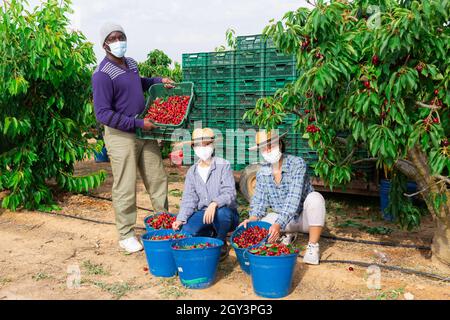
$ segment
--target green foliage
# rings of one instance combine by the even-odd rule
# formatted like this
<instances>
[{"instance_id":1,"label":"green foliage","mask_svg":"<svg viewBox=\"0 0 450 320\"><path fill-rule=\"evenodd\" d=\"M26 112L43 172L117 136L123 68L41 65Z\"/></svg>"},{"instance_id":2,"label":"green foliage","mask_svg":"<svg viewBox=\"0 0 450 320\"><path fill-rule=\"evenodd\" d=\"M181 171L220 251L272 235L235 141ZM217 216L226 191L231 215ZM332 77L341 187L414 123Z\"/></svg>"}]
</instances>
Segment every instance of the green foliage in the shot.
<instances>
[{"instance_id":1,"label":"green foliage","mask_svg":"<svg viewBox=\"0 0 450 320\"><path fill-rule=\"evenodd\" d=\"M141 75L147 77L168 77L177 82L182 82L182 72L181 65L175 61L173 69L172 67L171 69L172 61L162 50L155 49L148 54L146 62L139 63L139 70Z\"/></svg>"},{"instance_id":2,"label":"green foliage","mask_svg":"<svg viewBox=\"0 0 450 320\"><path fill-rule=\"evenodd\" d=\"M169 156L173 149L173 145L169 142L165 141L162 141L163 144L161 150L161 155L163 159L165 159L169 158Z\"/></svg>"},{"instance_id":3,"label":"green foliage","mask_svg":"<svg viewBox=\"0 0 450 320\"><path fill-rule=\"evenodd\" d=\"M91 101L91 81L92 67L95 62L92 46L81 33L68 30L69 20L66 15L71 12L70 1L49 0L30 12L24 9L24 0L14 0L4 3L0 11L0 95L0 190L9 190L2 202L2 207L15 210L21 207L28 209L51 210L58 209L52 199L52 193L48 183L55 181L60 188L76 192L83 192L99 186L106 177L105 171L82 177L73 176L75 161L81 161L92 154L94 150L100 150L102 145L89 145L88 140L93 136L87 132L96 124Z\"/></svg>"},{"instance_id":4,"label":"green foliage","mask_svg":"<svg viewBox=\"0 0 450 320\"><path fill-rule=\"evenodd\" d=\"M389 194L389 203L387 208L387 212L391 213L398 224L403 228L409 231L419 227L421 221L421 217L423 214L418 208L414 206L411 199L405 197L404 194L407 193L407 179L404 175L399 172L394 172L393 177L391 180L391 188Z\"/></svg>"},{"instance_id":5,"label":"green foliage","mask_svg":"<svg viewBox=\"0 0 450 320\"><path fill-rule=\"evenodd\" d=\"M236 32L233 28L229 28L226 32L225 36L226 38L227 46L223 45L220 46L215 48L216 53L217 52L221 52L229 50L235 50L236 48Z\"/></svg>"},{"instance_id":6,"label":"green foliage","mask_svg":"<svg viewBox=\"0 0 450 320\"><path fill-rule=\"evenodd\" d=\"M427 156L432 175L448 175L450 171L450 151L448 145L450 133L450 96L449 92L450 56L450 31L448 27L450 11L450 2L435 0L413 1L399 1L393 0L329 1L317 0L313 9L302 8L285 14L281 21L272 21L264 30L265 35L272 38L279 49L286 53L296 55L300 75L297 80L280 90L272 97L262 99L245 115L255 124L268 129L277 128L286 116L293 113L298 117L295 126L299 133L309 138L310 146L318 152L319 160L314 170L330 187L348 184L354 175L352 165L357 160L355 150L362 148L367 149L372 157L377 159L377 168L391 168L400 159L405 159L410 148L417 146ZM314 126L319 132L307 133L308 126Z\"/></svg>"},{"instance_id":7,"label":"green foliage","mask_svg":"<svg viewBox=\"0 0 450 320\"><path fill-rule=\"evenodd\" d=\"M346 220L345 222L338 224L338 227L348 228L348 227L352 228L356 228L360 230L368 233L374 235L388 235L394 231L390 228L382 226L380 227L370 227L363 224L362 223L351 220Z\"/></svg>"}]
</instances>

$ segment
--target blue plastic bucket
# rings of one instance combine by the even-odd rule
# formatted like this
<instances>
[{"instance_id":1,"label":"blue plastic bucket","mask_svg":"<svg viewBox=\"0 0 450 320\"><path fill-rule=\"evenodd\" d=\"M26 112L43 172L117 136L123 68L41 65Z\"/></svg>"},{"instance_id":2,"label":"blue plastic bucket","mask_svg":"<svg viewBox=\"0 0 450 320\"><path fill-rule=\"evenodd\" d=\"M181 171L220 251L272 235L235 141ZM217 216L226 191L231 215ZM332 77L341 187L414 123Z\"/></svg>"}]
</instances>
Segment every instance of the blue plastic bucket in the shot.
<instances>
[{"instance_id":1,"label":"blue plastic bucket","mask_svg":"<svg viewBox=\"0 0 450 320\"><path fill-rule=\"evenodd\" d=\"M95 160L95 162L99 163L106 162L110 162L107 152L107 150L105 146L103 146L102 151L100 153L94 152Z\"/></svg>"},{"instance_id":2,"label":"blue plastic bucket","mask_svg":"<svg viewBox=\"0 0 450 320\"><path fill-rule=\"evenodd\" d=\"M147 261L149 268L149 272L153 275L159 277L172 277L177 274L177 270L174 259L172 254L172 250L171 246L174 240L149 240L154 236L163 236L175 234L176 232L172 230L157 230L145 234L141 237L143 244ZM191 236L184 233L180 233L188 237Z\"/></svg>"},{"instance_id":3,"label":"blue plastic bucket","mask_svg":"<svg viewBox=\"0 0 450 320\"><path fill-rule=\"evenodd\" d=\"M392 222L394 219L393 215L386 210L388 206L389 202L389 195L391 186L391 182L388 180L384 179L380 180L380 205L384 220ZM407 185L407 191L408 193L412 193L416 192L417 188L417 184L414 182L408 182Z\"/></svg>"},{"instance_id":4,"label":"blue plastic bucket","mask_svg":"<svg viewBox=\"0 0 450 320\"><path fill-rule=\"evenodd\" d=\"M201 289L206 288L212 285L215 279L221 251L221 248L224 244L222 240L206 237L196 237L176 241L172 243L172 252L178 270L178 274L182 285L190 289ZM177 245L180 246L200 244L207 242L217 246L216 247L200 249L184 250L174 249L173 246Z\"/></svg>"},{"instance_id":5,"label":"blue plastic bucket","mask_svg":"<svg viewBox=\"0 0 450 320\"><path fill-rule=\"evenodd\" d=\"M291 290L294 273L298 255L297 254L293 254L281 256L260 256L252 254L246 250L245 255L249 257L252 281L254 292L259 296L266 298L281 298L287 296Z\"/></svg>"},{"instance_id":6,"label":"blue plastic bucket","mask_svg":"<svg viewBox=\"0 0 450 320\"><path fill-rule=\"evenodd\" d=\"M154 229L154 228L147 224L147 220L152 217L162 214L161 212L151 215L149 215L144 218L144 222L147 233L148 232L156 231L158 229ZM171 216L176 217L176 215L174 214L169 213ZM159 229L162 230L171 230L169 229Z\"/></svg>"},{"instance_id":7,"label":"blue plastic bucket","mask_svg":"<svg viewBox=\"0 0 450 320\"><path fill-rule=\"evenodd\" d=\"M250 262L246 256L244 258L244 253L247 249L251 249L267 241L268 236L259 243L251 247L247 248L238 248L233 241L233 239L241 234L245 229L242 225L234 231L231 236L231 245L234 250L240 266L242 270L248 274L250 274ZM258 226L267 230L271 227L270 223L262 221L257 221L253 222L249 222L246 228Z\"/></svg>"}]
</instances>

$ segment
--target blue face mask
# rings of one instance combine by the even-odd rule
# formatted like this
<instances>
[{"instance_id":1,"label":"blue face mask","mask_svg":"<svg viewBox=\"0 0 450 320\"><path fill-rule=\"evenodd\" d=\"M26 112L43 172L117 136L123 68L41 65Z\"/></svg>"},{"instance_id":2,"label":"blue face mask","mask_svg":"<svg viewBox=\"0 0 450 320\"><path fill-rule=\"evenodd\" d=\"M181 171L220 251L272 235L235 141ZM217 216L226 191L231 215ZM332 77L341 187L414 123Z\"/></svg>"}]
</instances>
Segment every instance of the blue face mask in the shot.
<instances>
[{"instance_id":1,"label":"blue face mask","mask_svg":"<svg viewBox=\"0 0 450 320\"><path fill-rule=\"evenodd\" d=\"M110 53L113 55L118 58L123 58L127 50L127 42L125 41L118 41L110 44L109 43Z\"/></svg>"}]
</instances>

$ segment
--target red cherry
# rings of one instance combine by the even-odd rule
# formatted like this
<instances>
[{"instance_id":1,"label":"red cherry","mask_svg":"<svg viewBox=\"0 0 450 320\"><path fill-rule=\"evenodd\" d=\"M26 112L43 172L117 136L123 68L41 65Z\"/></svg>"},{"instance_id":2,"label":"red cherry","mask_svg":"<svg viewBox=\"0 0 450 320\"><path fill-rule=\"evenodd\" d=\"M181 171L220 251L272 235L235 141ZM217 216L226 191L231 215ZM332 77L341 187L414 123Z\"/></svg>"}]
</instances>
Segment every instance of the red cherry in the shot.
<instances>
[{"instance_id":1,"label":"red cherry","mask_svg":"<svg viewBox=\"0 0 450 320\"><path fill-rule=\"evenodd\" d=\"M380 61L378 56L376 55L374 55L372 59L372 63L376 66L378 65Z\"/></svg>"},{"instance_id":2,"label":"red cherry","mask_svg":"<svg viewBox=\"0 0 450 320\"><path fill-rule=\"evenodd\" d=\"M369 81L365 81L364 84L364 85L368 90L371 86L370 85L370 82Z\"/></svg>"}]
</instances>

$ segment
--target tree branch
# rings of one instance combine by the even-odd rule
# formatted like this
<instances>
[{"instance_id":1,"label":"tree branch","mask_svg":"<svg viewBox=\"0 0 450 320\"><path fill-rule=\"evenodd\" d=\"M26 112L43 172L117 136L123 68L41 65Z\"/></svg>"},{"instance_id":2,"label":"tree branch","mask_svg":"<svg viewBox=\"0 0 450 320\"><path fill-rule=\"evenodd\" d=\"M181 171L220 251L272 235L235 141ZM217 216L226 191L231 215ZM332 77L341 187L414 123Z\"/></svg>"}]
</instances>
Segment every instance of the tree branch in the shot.
<instances>
[{"instance_id":1,"label":"tree branch","mask_svg":"<svg viewBox=\"0 0 450 320\"><path fill-rule=\"evenodd\" d=\"M440 107L436 105L433 104L433 105L424 104L424 103L417 101L416 104L423 108L426 108L435 110L440 109Z\"/></svg>"},{"instance_id":2,"label":"tree branch","mask_svg":"<svg viewBox=\"0 0 450 320\"><path fill-rule=\"evenodd\" d=\"M436 176L433 176L441 181L443 181L449 184L450 184L450 179L447 177L440 175L435 175Z\"/></svg>"},{"instance_id":3,"label":"tree branch","mask_svg":"<svg viewBox=\"0 0 450 320\"><path fill-rule=\"evenodd\" d=\"M346 139L341 137L336 137L336 140L345 145L349 144L348 143Z\"/></svg>"},{"instance_id":4,"label":"tree branch","mask_svg":"<svg viewBox=\"0 0 450 320\"><path fill-rule=\"evenodd\" d=\"M349 155L339 164L342 165L343 165L347 163L353 156L356 150L356 148L353 148Z\"/></svg>"},{"instance_id":5,"label":"tree branch","mask_svg":"<svg viewBox=\"0 0 450 320\"><path fill-rule=\"evenodd\" d=\"M378 160L378 158L365 158L363 159L362 159L352 162L352 164L357 164L365 162L373 162Z\"/></svg>"},{"instance_id":6,"label":"tree branch","mask_svg":"<svg viewBox=\"0 0 450 320\"><path fill-rule=\"evenodd\" d=\"M296 109L292 109L291 112L297 115L302 118L304 116Z\"/></svg>"}]
</instances>

